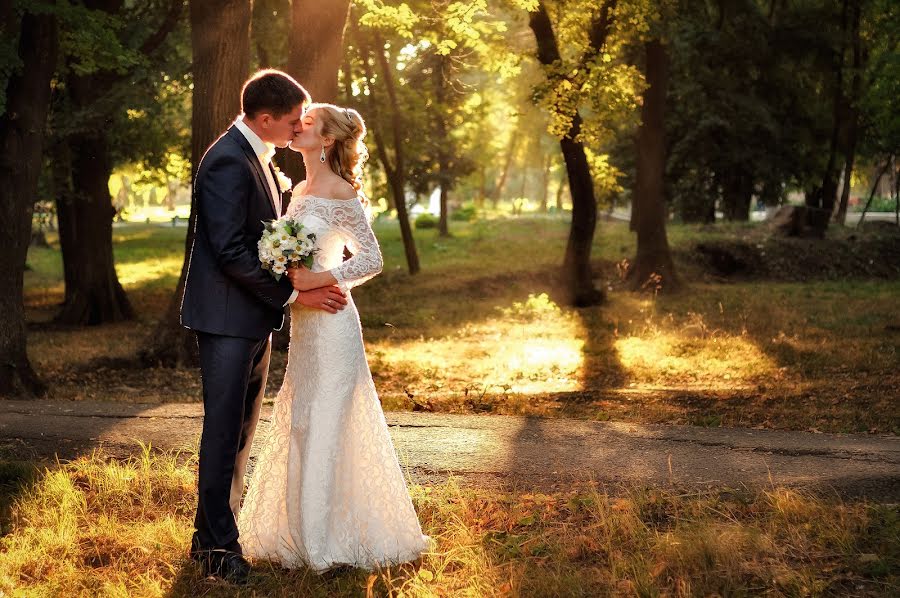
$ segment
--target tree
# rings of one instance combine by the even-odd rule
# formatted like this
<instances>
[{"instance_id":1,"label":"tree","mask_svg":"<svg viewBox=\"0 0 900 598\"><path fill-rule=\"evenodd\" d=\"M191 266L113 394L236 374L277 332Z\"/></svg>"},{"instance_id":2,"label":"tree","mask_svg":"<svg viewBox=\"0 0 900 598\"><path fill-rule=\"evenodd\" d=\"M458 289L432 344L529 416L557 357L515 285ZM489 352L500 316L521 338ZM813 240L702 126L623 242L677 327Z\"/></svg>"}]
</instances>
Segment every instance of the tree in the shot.
<instances>
[{"instance_id":1,"label":"tree","mask_svg":"<svg viewBox=\"0 0 900 598\"><path fill-rule=\"evenodd\" d=\"M21 16L14 16L12 2L3 2L0 7L5 44L18 40L17 52L12 45L14 59L12 73L5 82L4 111L0 117L0 225L9 237L8 256L0 262L0 381L0 396L31 397L42 394L46 388L31 367L26 350L26 335L23 296L23 278L28 247L31 236L32 212L36 196L44 133L50 100L50 83L57 55L58 39L55 15L31 12L27 8Z\"/></svg>"},{"instance_id":2,"label":"tree","mask_svg":"<svg viewBox=\"0 0 900 598\"><path fill-rule=\"evenodd\" d=\"M852 3L851 28L852 62L851 88L848 103L847 127L842 189L837 211L834 217L835 221L841 224L845 224L855 160L859 129L859 104L861 97L863 58L862 40L860 33L861 9L861 0L856 0Z\"/></svg>"},{"instance_id":3,"label":"tree","mask_svg":"<svg viewBox=\"0 0 900 598\"><path fill-rule=\"evenodd\" d=\"M147 71L140 67L160 46L179 21L182 5L181 0L170 0L167 4L125 8L124 0L88 0L74 11L79 16L68 24L70 28L85 27L90 34L78 44L67 44L70 50L59 76L64 84L56 86L53 121L57 176L57 211L66 287L65 302L56 320L64 324L93 325L133 318L134 313L115 271L112 247L112 221L114 213L108 186L117 152L115 132L126 118L127 106L135 107L129 100L140 96L136 84L147 83ZM145 23L158 21L157 28L150 30ZM139 47L131 47L134 39L143 39ZM128 24L139 23L136 29L131 29ZM119 135L118 140L127 139L126 135Z\"/></svg>"},{"instance_id":4,"label":"tree","mask_svg":"<svg viewBox=\"0 0 900 598\"><path fill-rule=\"evenodd\" d=\"M389 121L390 140L393 157L389 155L388 140L379 126L371 128L379 161L383 167L394 202L401 231L408 271L412 276L420 271L420 265L410 222L405 198L407 179L406 150L407 146L405 138L407 129L400 106L394 72L384 42L378 29L373 29L371 42L364 37L356 20L351 17L350 26L363 71L365 88L364 95L370 120L381 121L378 99L376 93L380 87L375 85L376 78L373 64L378 67L378 81L382 82L380 91L387 99L386 105L389 112Z\"/></svg>"},{"instance_id":5,"label":"tree","mask_svg":"<svg viewBox=\"0 0 900 598\"><path fill-rule=\"evenodd\" d=\"M571 226L563 266L563 276L569 303L578 306L586 306L601 303L605 298L604 292L594 286L590 256L596 224L597 209L593 182L583 143L580 139L582 119L576 107L571 114L571 124L560 140L560 146L565 161L573 207ZM562 60L553 27L545 5L542 1L537 3L537 9L529 14L529 23L537 43L537 59L548 71L548 77L566 81L565 75L559 73ZM591 45L596 53L602 48L609 30L611 12L616 0L610 0L604 4L593 20L591 32Z\"/></svg>"},{"instance_id":6,"label":"tree","mask_svg":"<svg viewBox=\"0 0 900 598\"><path fill-rule=\"evenodd\" d=\"M251 9L249 3L238 0L192 0L190 4L191 41L193 57L193 81L191 162L195 171L205 150L240 112L240 90L249 73ZM180 326L180 310L193 241L196 217L193 200L185 247L185 259L177 287L164 316L157 326L141 355L144 362L170 365L184 365L197 363L197 350L193 334Z\"/></svg>"},{"instance_id":7,"label":"tree","mask_svg":"<svg viewBox=\"0 0 900 598\"><path fill-rule=\"evenodd\" d=\"M631 226L637 235L637 247L636 256L629 268L627 276L632 289L638 290L653 285L654 290L676 288L678 283L667 240L666 228L667 210L664 192L665 156L665 110L668 74L668 56L665 46L658 37L645 42L646 63L645 70L647 83L641 114L642 123L638 135L636 147L637 164L635 189L633 197Z\"/></svg>"},{"instance_id":8,"label":"tree","mask_svg":"<svg viewBox=\"0 0 900 598\"><path fill-rule=\"evenodd\" d=\"M287 72L298 80L309 92L314 102L334 103L337 99L338 87L338 73L344 53L344 33L350 6L349 0L331 0L327 3L316 0L293 0L291 4L291 31L287 67ZM305 177L300 155L288 149L283 155L286 172L291 178L298 181Z\"/></svg>"}]
</instances>

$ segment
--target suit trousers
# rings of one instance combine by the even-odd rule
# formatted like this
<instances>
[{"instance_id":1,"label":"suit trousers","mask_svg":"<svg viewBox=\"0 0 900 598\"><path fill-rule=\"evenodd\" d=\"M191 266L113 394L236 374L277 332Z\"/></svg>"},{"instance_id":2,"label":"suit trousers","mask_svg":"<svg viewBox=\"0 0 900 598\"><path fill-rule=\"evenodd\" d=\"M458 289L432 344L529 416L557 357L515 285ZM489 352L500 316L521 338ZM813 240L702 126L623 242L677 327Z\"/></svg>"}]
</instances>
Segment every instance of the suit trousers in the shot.
<instances>
[{"instance_id":1,"label":"suit trousers","mask_svg":"<svg viewBox=\"0 0 900 598\"><path fill-rule=\"evenodd\" d=\"M244 478L253 438L257 424L264 395L271 352L271 337L260 340L197 332L200 360L204 414L199 456L198 505L195 521L194 547L201 549L225 548L239 552L237 519L244 487Z\"/></svg>"}]
</instances>

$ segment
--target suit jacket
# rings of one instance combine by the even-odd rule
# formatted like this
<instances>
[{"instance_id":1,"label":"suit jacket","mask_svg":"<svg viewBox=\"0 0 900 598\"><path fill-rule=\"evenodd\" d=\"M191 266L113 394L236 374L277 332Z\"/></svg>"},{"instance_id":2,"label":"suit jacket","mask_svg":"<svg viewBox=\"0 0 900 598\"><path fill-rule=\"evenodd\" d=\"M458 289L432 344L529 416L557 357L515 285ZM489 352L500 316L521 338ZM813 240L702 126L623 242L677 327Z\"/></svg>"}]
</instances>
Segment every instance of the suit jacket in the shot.
<instances>
[{"instance_id":1,"label":"suit jacket","mask_svg":"<svg viewBox=\"0 0 900 598\"><path fill-rule=\"evenodd\" d=\"M260 339L281 328L284 320L284 306L293 290L286 276L278 281L260 267L257 245L264 229L263 222L277 218L273 200L263 169L249 142L239 130L233 126L210 146L201 160L194 183L194 198L197 215L181 311L181 324L189 329L220 335Z\"/></svg>"}]
</instances>

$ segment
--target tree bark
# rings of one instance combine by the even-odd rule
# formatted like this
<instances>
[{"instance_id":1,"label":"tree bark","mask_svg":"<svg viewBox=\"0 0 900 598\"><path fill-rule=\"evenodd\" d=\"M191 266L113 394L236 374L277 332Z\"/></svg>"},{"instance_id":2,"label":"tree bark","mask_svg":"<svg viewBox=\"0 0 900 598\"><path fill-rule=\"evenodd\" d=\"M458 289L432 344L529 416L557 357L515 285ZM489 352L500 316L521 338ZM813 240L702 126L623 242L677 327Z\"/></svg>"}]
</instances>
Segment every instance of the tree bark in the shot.
<instances>
[{"instance_id":1,"label":"tree bark","mask_svg":"<svg viewBox=\"0 0 900 598\"><path fill-rule=\"evenodd\" d=\"M540 213L546 213L548 209L549 191L550 173L553 163L552 154L548 153L542 166L541 191L541 198L539 206Z\"/></svg>"},{"instance_id":2,"label":"tree bark","mask_svg":"<svg viewBox=\"0 0 900 598\"><path fill-rule=\"evenodd\" d=\"M563 266L563 277L567 302L578 307L600 304L605 300L605 293L594 286L590 257L597 216L597 209L592 178L584 147L578 139L582 124L580 114L575 110L569 131L559 142L565 162L573 205L572 218ZM542 65L549 66L561 60L557 42L549 16L543 2L539 2L537 10L529 14L529 25L533 32L537 43L537 58Z\"/></svg>"},{"instance_id":3,"label":"tree bark","mask_svg":"<svg viewBox=\"0 0 900 598\"><path fill-rule=\"evenodd\" d=\"M847 142L845 154L845 162L843 186L837 212L834 220L843 226L846 222L846 217L851 187L851 180L854 167L859 125L859 109L858 104L861 98L862 43L860 33L860 26L861 8L859 0L854 0L852 10L852 21L851 25L852 33L853 56L852 61L853 74L851 80L851 94L849 100L849 110L847 126Z\"/></svg>"},{"instance_id":4,"label":"tree bark","mask_svg":"<svg viewBox=\"0 0 900 598\"><path fill-rule=\"evenodd\" d=\"M832 216L837 195L837 181L838 169L836 165L840 133L843 126L843 106L844 102L843 85L843 68L846 39L848 4L849 0L843 0L841 18L841 35L840 48L834 53L833 65L835 80L834 87L832 129L828 157L821 189L821 195L815 194L808 196L808 218L810 226L817 236L824 236L828 223Z\"/></svg>"},{"instance_id":5,"label":"tree bark","mask_svg":"<svg viewBox=\"0 0 900 598\"><path fill-rule=\"evenodd\" d=\"M507 180L510 169L518 144L520 137L518 133L518 126L515 127L511 135L499 177L495 184L491 194L492 204L495 210L501 198Z\"/></svg>"},{"instance_id":6,"label":"tree bark","mask_svg":"<svg viewBox=\"0 0 900 598\"><path fill-rule=\"evenodd\" d=\"M315 102L334 103L338 97L338 74L344 51L344 33L350 6L349 0L291 0L291 34L289 42L287 72L305 87ZM306 176L300 155L292 150L282 151L282 162L286 175L298 182Z\"/></svg>"},{"instance_id":7,"label":"tree bark","mask_svg":"<svg viewBox=\"0 0 900 598\"><path fill-rule=\"evenodd\" d=\"M132 319L134 311L118 279L115 269L112 241L112 221L114 214L108 183L112 168L107 132L101 114L94 121L83 126L66 140L69 150L71 174L71 193L57 199L60 239L66 285L66 300L55 321L68 325L97 325ZM98 90L109 89L121 76L105 70L83 76L71 71L66 82L70 99L76 111L87 112L96 101ZM85 7L111 15L118 13L122 6L121 0L92 0L85 3ZM57 168L67 168L67 165L57 164Z\"/></svg>"},{"instance_id":8,"label":"tree bark","mask_svg":"<svg viewBox=\"0 0 900 598\"><path fill-rule=\"evenodd\" d=\"M869 195L867 201L861 214L859 222L857 224L857 228L861 228L865 216L872 202L880 182L892 163L894 158L893 156L889 156L886 160L883 166L879 171L874 181Z\"/></svg>"},{"instance_id":9,"label":"tree bark","mask_svg":"<svg viewBox=\"0 0 900 598\"><path fill-rule=\"evenodd\" d=\"M114 212L108 188L108 182L112 172L106 135L100 131L76 134L67 141L71 149L73 193L57 199L60 228L60 242L63 258L67 300L56 318L57 322L69 325L96 325L132 319L135 314L116 274L112 244L112 223Z\"/></svg>"},{"instance_id":10,"label":"tree bark","mask_svg":"<svg viewBox=\"0 0 900 598\"><path fill-rule=\"evenodd\" d=\"M249 73L251 4L240 0L190 0L191 35L194 81L192 108L192 138L191 155L192 167L195 174L203 154L209 146L227 127L240 111L240 90ZM198 364L198 355L194 334L180 326L180 311L196 223L195 203L192 195L192 205L185 245L185 259L175 292L163 317L141 353L142 360L147 364L173 366Z\"/></svg>"},{"instance_id":11,"label":"tree bark","mask_svg":"<svg viewBox=\"0 0 900 598\"><path fill-rule=\"evenodd\" d=\"M61 195L57 197L58 215L66 285L66 300L55 321L70 325L94 325L130 319L135 315L115 271L112 243L112 220L115 213L108 188L108 181L113 167L104 115L100 112L89 122L82 124L76 133L56 143L68 146L68 151L55 152L56 157L66 159L56 162L55 168L66 173ZM124 74L108 71L101 71L81 76L72 70L67 78L66 87L74 110L88 114L97 104L98 96L124 79ZM149 55L161 44L178 23L182 9L182 1L172 0L160 25L138 48L142 54ZM86 8L111 15L118 14L122 10L123 0L87 0Z\"/></svg>"},{"instance_id":12,"label":"tree bark","mask_svg":"<svg viewBox=\"0 0 900 598\"><path fill-rule=\"evenodd\" d=\"M0 227L7 236L6 256L0 262L0 397L29 398L42 395L47 388L33 370L27 355L27 341L23 298L25 265L31 233L33 207L36 199L38 175L41 167L43 139L50 102L50 83L55 67L58 44L57 25L54 16L37 15L27 12L16 20L8 3L2 10L3 24L0 28L5 36L13 36L18 26L20 34L18 55L22 62L22 71L9 77L6 90L6 112L0 116Z\"/></svg>"},{"instance_id":13,"label":"tree bark","mask_svg":"<svg viewBox=\"0 0 900 598\"><path fill-rule=\"evenodd\" d=\"M439 203L440 207L438 232L441 237L449 237L448 218L448 192L452 182L449 175L449 165L447 124L445 120L448 67L448 56L439 56L437 64L433 70L433 77L435 88L436 109L434 113L437 148L438 174L438 179L440 187L440 194Z\"/></svg>"},{"instance_id":14,"label":"tree bark","mask_svg":"<svg viewBox=\"0 0 900 598\"><path fill-rule=\"evenodd\" d=\"M679 285L667 240L666 225L667 216L664 192L664 179L666 160L664 133L665 129L665 103L668 78L668 56L665 47L658 38L645 42L646 62L646 79L648 86L643 95L642 120L638 135L636 157L636 182L632 207L632 220L637 237L637 249L636 256L628 271L627 278L631 289L673 290Z\"/></svg>"},{"instance_id":15,"label":"tree bark","mask_svg":"<svg viewBox=\"0 0 900 598\"><path fill-rule=\"evenodd\" d=\"M753 186L752 176L740 168L735 168L726 172L722 178L722 185L723 215L726 220L733 221L749 221L750 205L752 200Z\"/></svg>"}]
</instances>

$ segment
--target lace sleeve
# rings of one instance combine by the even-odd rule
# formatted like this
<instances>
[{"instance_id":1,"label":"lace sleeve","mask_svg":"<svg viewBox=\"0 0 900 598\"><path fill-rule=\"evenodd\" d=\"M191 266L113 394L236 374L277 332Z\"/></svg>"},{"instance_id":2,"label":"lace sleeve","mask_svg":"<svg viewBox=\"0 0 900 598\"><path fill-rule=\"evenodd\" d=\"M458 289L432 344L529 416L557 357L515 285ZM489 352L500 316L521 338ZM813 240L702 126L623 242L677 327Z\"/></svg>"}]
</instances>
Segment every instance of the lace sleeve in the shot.
<instances>
[{"instance_id":1,"label":"lace sleeve","mask_svg":"<svg viewBox=\"0 0 900 598\"><path fill-rule=\"evenodd\" d=\"M342 204L335 212L336 219L335 226L344 234L347 245L353 257L346 261L342 265L331 270L332 274L338 282L339 287L346 292L351 288L363 283L381 272L383 265L383 260L378 242L370 225L362 204L357 200L346 200L346 207Z\"/></svg>"}]
</instances>

